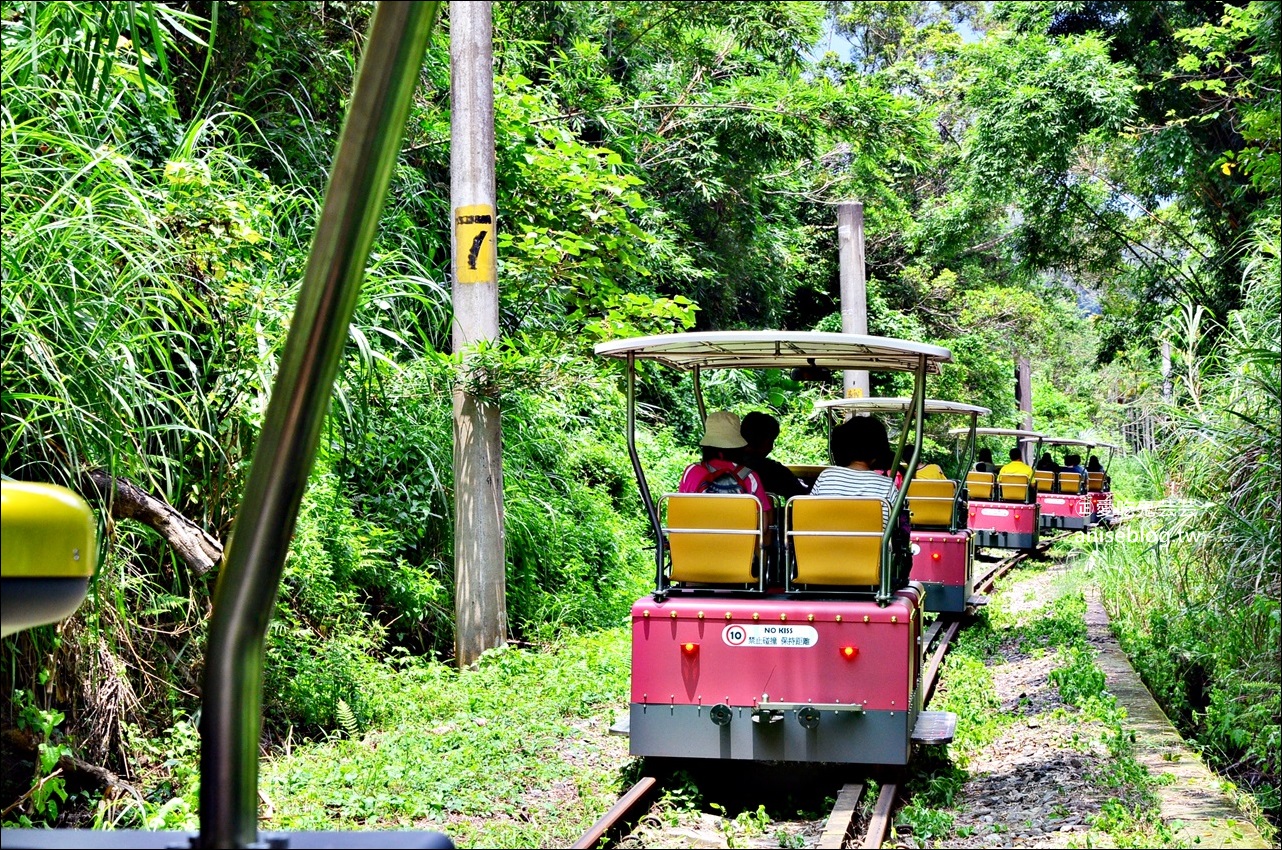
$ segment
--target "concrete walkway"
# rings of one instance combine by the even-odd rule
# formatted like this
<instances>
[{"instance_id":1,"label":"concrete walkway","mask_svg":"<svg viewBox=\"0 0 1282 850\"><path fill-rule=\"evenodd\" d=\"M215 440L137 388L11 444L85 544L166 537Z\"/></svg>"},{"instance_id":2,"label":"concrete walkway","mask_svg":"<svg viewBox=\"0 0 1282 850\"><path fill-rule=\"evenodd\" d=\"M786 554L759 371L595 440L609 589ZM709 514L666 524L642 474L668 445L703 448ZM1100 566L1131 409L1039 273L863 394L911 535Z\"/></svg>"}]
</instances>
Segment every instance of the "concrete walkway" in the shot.
<instances>
[{"instance_id":1,"label":"concrete walkway","mask_svg":"<svg viewBox=\"0 0 1282 850\"><path fill-rule=\"evenodd\" d=\"M1097 663L1106 675L1107 689L1128 712L1127 727L1135 733L1135 759L1155 777L1170 773L1176 779L1172 784L1156 786L1162 815L1183 846L1214 848L1270 848L1255 826L1220 789L1220 780L1185 743L1141 680L1112 634L1106 612L1094 593L1087 596L1088 640L1098 651Z\"/></svg>"}]
</instances>

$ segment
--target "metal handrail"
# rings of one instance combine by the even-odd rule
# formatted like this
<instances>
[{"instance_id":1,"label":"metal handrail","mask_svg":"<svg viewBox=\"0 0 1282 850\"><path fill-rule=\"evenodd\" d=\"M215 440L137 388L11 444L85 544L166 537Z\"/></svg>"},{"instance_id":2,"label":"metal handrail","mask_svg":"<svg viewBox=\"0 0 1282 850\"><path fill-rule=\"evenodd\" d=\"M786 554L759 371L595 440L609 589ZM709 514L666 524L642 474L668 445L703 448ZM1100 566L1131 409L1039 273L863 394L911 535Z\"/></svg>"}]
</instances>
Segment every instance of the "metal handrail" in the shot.
<instances>
[{"instance_id":1,"label":"metal handrail","mask_svg":"<svg viewBox=\"0 0 1282 850\"><path fill-rule=\"evenodd\" d=\"M249 847L257 842L258 765L265 639L287 552L326 413L383 203L399 150L419 72L439 3L381 2L375 12L278 373L236 521L216 587L206 657L201 725L200 844L205 847Z\"/></svg>"}]
</instances>

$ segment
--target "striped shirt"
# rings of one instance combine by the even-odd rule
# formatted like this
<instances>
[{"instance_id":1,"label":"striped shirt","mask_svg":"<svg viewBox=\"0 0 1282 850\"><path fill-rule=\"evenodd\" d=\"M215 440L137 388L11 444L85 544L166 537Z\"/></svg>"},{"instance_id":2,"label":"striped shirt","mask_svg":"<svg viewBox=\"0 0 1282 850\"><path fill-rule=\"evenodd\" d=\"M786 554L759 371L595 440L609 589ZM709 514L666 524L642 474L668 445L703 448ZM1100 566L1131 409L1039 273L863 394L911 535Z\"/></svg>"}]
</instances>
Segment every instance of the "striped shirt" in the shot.
<instances>
[{"instance_id":1,"label":"striped shirt","mask_svg":"<svg viewBox=\"0 0 1282 850\"><path fill-rule=\"evenodd\" d=\"M810 493L814 496L872 498L882 499L883 525L889 522L891 503L895 493L892 481L882 474L867 470L857 470L844 467L828 467L818 477Z\"/></svg>"}]
</instances>

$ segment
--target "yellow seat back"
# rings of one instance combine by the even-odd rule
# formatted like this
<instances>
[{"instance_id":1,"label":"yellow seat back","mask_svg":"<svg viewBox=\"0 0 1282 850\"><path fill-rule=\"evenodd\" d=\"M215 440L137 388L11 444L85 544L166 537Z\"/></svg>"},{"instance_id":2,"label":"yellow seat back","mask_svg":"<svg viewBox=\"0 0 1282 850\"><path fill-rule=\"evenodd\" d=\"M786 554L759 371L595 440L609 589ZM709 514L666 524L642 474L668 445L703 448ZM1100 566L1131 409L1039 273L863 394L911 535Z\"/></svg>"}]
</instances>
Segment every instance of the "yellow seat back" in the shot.
<instances>
[{"instance_id":1,"label":"yellow seat back","mask_svg":"<svg viewBox=\"0 0 1282 850\"><path fill-rule=\"evenodd\" d=\"M980 472L968 472L966 479L966 487L969 499L980 500L993 500L996 483L996 477L994 473Z\"/></svg>"},{"instance_id":2,"label":"yellow seat back","mask_svg":"<svg viewBox=\"0 0 1282 850\"><path fill-rule=\"evenodd\" d=\"M1082 474L1070 472L1059 472L1058 492L1062 493L1075 494L1081 492L1083 478Z\"/></svg>"},{"instance_id":3,"label":"yellow seat back","mask_svg":"<svg viewBox=\"0 0 1282 850\"><path fill-rule=\"evenodd\" d=\"M1017 474L999 475L998 483L1001 501L1027 502L1030 490L1030 481L1025 475Z\"/></svg>"},{"instance_id":4,"label":"yellow seat back","mask_svg":"<svg viewBox=\"0 0 1282 850\"><path fill-rule=\"evenodd\" d=\"M1045 470L1037 470L1035 473L1035 481L1037 492L1042 493L1051 493L1055 491L1056 472Z\"/></svg>"},{"instance_id":5,"label":"yellow seat back","mask_svg":"<svg viewBox=\"0 0 1282 850\"><path fill-rule=\"evenodd\" d=\"M666 538L671 559L671 580L681 582L728 584L757 583L752 571L762 549L763 532L761 504L756 497L745 494L670 494L664 497L667 510Z\"/></svg>"},{"instance_id":6,"label":"yellow seat back","mask_svg":"<svg viewBox=\"0 0 1282 850\"><path fill-rule=\"evenodd\" d=\"M880 582L881 540L884 528L882 501L878 499L841 497L799 496L789 500L790 526L788 533L792 546L795 571L794 583L829 585L875 585Z\"/></svg>"},{"instance_id":7,"label":"yellow seat back","mask_svg":"<svg viewBox=\"0 0 1282 850\"><path fill-rule=\"evenodd\" d=\"M1088 492L1103 492L1105 481L1105 474L1101 472L1087 472L1087 488Z\"/></svg>"},{"instance_id":8,"label":"yellow seat back","mask_svg":"<svg viewBox=\"0 0 1282 850\"><path fill-rule=\"evenodd\" d=\"M913 479L909 485L907 496L911 525L915 528L948 528L952 526L954 501L956 493L956 482L945 479Z\"/></svg>"}]
</instances>

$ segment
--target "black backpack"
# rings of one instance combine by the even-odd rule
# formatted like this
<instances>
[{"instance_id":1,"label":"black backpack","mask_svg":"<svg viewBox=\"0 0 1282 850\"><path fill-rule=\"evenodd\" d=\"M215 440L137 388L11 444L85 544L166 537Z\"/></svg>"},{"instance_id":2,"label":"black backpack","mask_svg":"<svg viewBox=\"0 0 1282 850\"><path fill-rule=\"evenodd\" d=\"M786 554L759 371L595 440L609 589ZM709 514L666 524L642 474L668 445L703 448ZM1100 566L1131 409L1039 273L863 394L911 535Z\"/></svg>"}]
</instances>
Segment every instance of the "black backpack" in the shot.
<instances>
[{"instance_id":1,"label":"black backpack","mask_svg":"<svg viewBox=\"0 0 1282 850\"><path fill-rule=\"evenodd\" d=\"M717 470L709 461L702 464L710 473L699 486L696 492L700 493L723 494L739 494L748 492L746 481L752 470L744 466L736 466L734 470Z\"/></svg>"}]
</instances>

